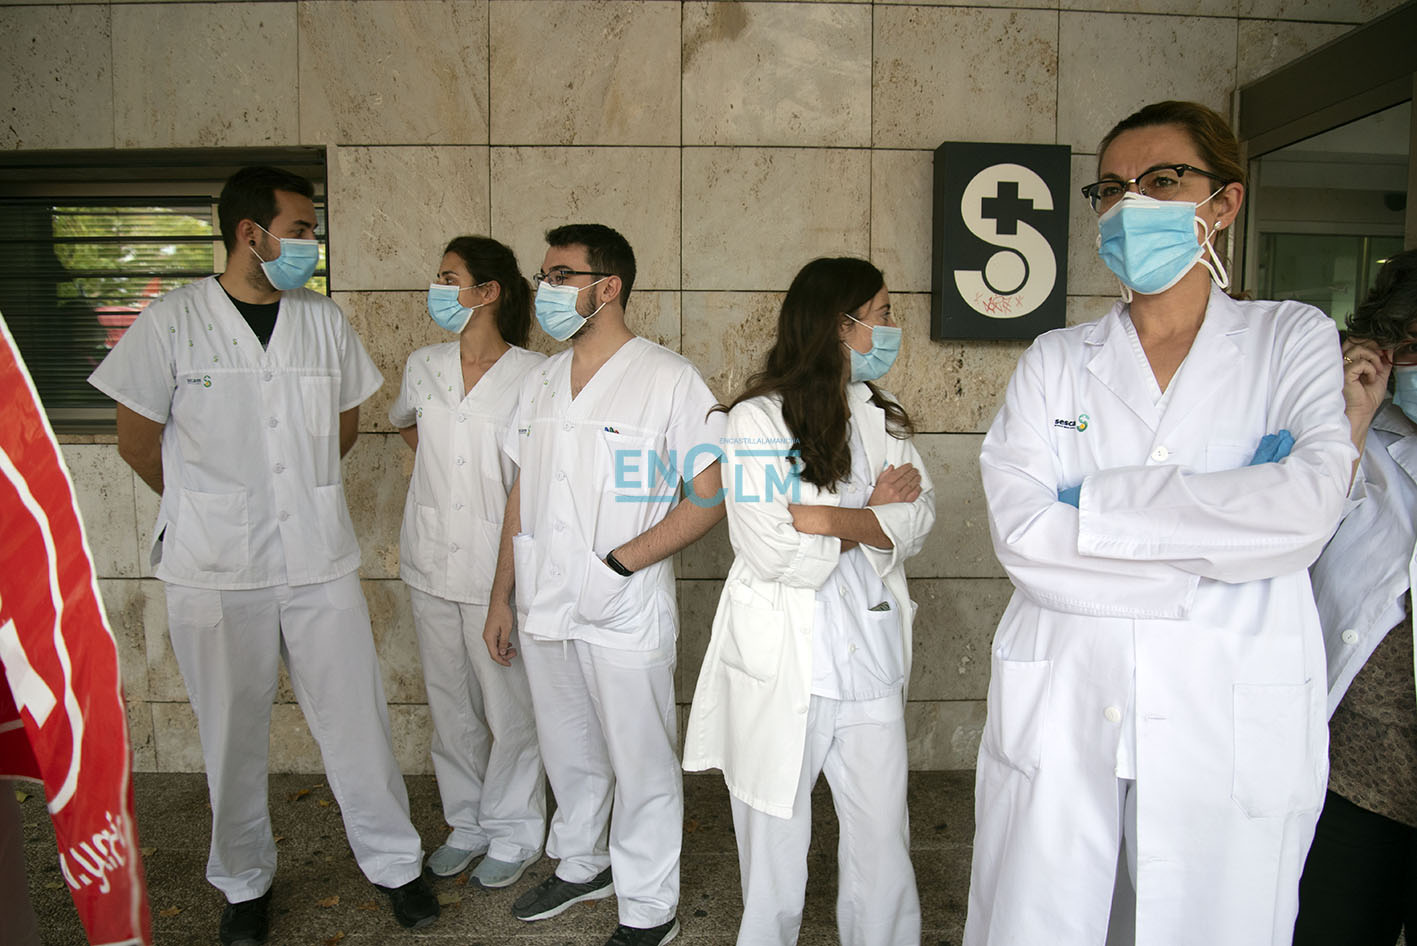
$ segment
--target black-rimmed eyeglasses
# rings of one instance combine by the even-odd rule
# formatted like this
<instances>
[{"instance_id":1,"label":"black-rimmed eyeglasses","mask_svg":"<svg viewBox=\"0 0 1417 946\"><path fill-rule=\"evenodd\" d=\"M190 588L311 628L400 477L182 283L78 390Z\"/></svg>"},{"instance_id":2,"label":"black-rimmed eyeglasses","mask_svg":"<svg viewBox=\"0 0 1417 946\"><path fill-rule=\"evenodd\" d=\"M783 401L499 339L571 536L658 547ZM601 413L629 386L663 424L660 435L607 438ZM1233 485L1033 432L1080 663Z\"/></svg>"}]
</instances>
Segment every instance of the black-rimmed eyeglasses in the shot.
<instances>
[{"instance_id":1,"label":"black-rimmed eyeglasses","mask_svg":"<svg viewBox=\"0 0 1417 946\"><path fill-rule=\"evenodd\" d=\"M547 282L554 286L560 286L564 284L566 279L573 276L593 276L605 278L614 274L592 271L577 271L566 268L555 268L549 273L538 271L533 277L533 286L538 287L543 282Z\"/></svg>"},{"instance_id":2,"label":"black-rimmed eyeglasses","mask_svg":"<svg viewBox=\"0 0 1417 946\"><path fill-rule=\"evenodd\" d=\"M1089 201L1094 212L1100 214L1110 209L1134 184L1141 195L1160 200L1179 199L1182 180L1186 174L1193 173L1207 178L1222 185L1232 183L1223 177L1202 169L1184 163L1171 165L1158 165L1129 180L1105 179L1081 187L1081 192Z\"/></svg>"}]
</instances>

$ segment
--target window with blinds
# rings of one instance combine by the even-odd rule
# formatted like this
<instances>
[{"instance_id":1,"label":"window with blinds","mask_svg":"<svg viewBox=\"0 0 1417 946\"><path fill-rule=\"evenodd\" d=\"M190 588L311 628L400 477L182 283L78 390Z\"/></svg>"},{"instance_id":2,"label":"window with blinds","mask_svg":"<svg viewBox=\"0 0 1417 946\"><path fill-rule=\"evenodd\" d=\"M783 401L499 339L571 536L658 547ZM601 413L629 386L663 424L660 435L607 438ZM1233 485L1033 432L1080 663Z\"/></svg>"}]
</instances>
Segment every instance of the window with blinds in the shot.
<instances>
[{"instance_id":1,"label":"window with blinds","mask_svg":"<svg viewBox=\"0 0 1417 946\"><path fill-rule=\"evenodd\" d=\"M112 151L86 168L76 153L63 153L62 162L43 167L30 156L30 167L0 167L0 311L11 329L56 431L111 431L114 404L85 380L146 306L173 288L223 270L226 261L217 216L217 198L225 178L239 166L260 163L292 168L315 183L321 263L308 288L328 292L322 163L317 178L303 149L294 163L289 148L277 153L225 152L123 154L131 163L117 164Z\"/></svg>"}]
</instances>

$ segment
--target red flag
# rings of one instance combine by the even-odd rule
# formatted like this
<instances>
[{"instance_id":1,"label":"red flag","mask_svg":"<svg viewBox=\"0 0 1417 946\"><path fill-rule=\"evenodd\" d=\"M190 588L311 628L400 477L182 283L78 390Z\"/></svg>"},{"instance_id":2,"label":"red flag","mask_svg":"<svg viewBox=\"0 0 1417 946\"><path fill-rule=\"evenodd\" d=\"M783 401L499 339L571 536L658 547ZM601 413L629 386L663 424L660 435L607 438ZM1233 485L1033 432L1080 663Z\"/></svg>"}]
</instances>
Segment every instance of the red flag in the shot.
<instances>
[{"instance_id":1,"label":"red flag","mask_svg":"<svg viewBox=\"0 0 1417 946\"><path fill-rule=\"evenodd\" d=\"M4 319L0 317L0 544L0 661L8 686L0 686L0 776L42 779L56 835L61 869L92 945L152 944L151 922L135 825L128 733L115 638L105 616L72 485L57 443Z\"/></svg>"}]
</instances>

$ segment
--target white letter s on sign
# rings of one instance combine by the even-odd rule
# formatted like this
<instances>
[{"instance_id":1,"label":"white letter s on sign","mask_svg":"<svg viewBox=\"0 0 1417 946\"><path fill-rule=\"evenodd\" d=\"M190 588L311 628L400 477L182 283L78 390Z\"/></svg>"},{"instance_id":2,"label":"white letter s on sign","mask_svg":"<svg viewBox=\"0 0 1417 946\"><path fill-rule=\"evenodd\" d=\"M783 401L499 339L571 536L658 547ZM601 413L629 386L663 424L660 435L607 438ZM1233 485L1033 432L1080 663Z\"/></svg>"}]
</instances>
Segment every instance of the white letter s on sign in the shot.
<instances>
[{"instance_id":1,"label":"white letter s on sign","mask_svg":"<svg viewBox=\"0 0 1417 946\"><path fill-rule=\"evenodd\" d=\"M1033 171L1018 164L1006 163L984 168L965 187L960 203L961 219L969 231L987 243L1004 248L990 256L983 270L955 270L954 275L959 294L973 309L988 317L1004 319L1021 317L1034 311L1047 300L1056 282L1057 264L1054 252L1044 236L1019 217L1024 210L1054 210L1049 186Z\"/></svg>"}]
</instances>

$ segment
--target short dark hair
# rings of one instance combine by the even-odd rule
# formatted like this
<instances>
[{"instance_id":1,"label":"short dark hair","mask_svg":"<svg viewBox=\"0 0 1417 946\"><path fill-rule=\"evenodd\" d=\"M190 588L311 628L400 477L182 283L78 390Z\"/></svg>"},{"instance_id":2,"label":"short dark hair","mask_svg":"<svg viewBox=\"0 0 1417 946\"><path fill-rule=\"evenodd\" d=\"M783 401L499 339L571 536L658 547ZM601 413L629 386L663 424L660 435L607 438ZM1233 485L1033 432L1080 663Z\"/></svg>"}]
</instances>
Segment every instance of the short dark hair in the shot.
<instances>
[{"instance_id":1,"label":"short dark hair","mask_svg":"<svg viewBox=\"0 0 1417 946\"><path fill-rule=\"evenodd\" d=\"M1372 290L1350 317L1347 324L1347 336L1352 339L1369 340L1386 349L1394 348L1412 338L1414 325L1417 321L1417 249L1402 252L1389 258L1379 270Z\"/></svg>"},{"instance_id":2,"label":"short dark hair","mask_svg":"<svg viewBox=\"0 0 1417 946\"><path fill-rule=\"evenodd\" d=\"M600 224L572 224L554 228L546 232L546 240L549 246L561 248L576 245L586 246L587 260L592 270L612 274L620 278L622 286L619 298L622 308L627 304L636 274L636 265L633 251L627 240L616 230Z\"/></svg>"},{"instance_id":3,"label":"short dark hair","mask_svg":"<svg viewBox=\"0 0 1417 946\"><path fill-rule=\"evenodd\" d=\"M461 260L476 284L493 281L501 287L501 293L496 312L497 326L503 340L512 345L525 348L528 340L533 308L531 292L528 282L521 274L514 252L502 243L484 236L464 235L450 241L444 252L456 254Z\"/></svg>"},{"instance_id":4,"label":"short dark hair","mask_svg":"<svg viewBox=\"0 0 1417 946\"><path fill-rule=\"evenodd\" d=\"M287 191L313 200L314 187L306 178L278 168L266 166L253 166L240 169L227 180L219 197L218 216L223 241L228 253L234 249L236 242L236 228L242 220L249 219L267 229L278 212L275 191Z\"/></svg>"}]
</instances>

